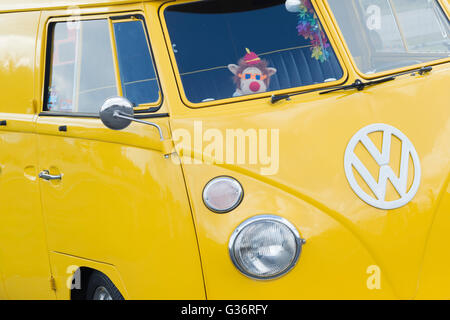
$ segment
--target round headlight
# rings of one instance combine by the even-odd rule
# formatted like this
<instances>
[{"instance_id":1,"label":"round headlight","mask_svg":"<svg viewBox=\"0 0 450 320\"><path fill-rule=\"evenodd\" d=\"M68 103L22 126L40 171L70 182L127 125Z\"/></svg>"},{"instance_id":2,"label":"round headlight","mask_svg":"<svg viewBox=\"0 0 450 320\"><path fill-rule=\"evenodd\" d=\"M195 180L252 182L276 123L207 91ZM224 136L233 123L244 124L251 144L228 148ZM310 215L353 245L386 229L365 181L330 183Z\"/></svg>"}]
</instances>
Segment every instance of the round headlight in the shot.
<instances>
[{"instance_id":1,"label":"round headlight","mask_svg":"<svg viewBox=\"0 0 450 320\"><path fill-rule=\"evenodd\" d=\"M306 242L300 236L295 227L285 219L277 216L267 215L261 215L249 219L242 223L234 232L231 237L229 244L229 253L234 264L242 273L251 278L265 280L277 278L289 272L296 264L300 255L302 246Z\"/></svg>"},{"instance_id":2,"label":"round headlight","mask_svg":"<svg viewBox=\"0 0 450 320\"><path fill-rule=\"evenodd\" d=\"M205 187L203 191L203 200L208 209L214 212L219 213L226 213L231 211L235 209L241 202L243 198L243 191L242 187L238 181L230 177L217 177L210 181Z\"/></svg>"}]
</instances>

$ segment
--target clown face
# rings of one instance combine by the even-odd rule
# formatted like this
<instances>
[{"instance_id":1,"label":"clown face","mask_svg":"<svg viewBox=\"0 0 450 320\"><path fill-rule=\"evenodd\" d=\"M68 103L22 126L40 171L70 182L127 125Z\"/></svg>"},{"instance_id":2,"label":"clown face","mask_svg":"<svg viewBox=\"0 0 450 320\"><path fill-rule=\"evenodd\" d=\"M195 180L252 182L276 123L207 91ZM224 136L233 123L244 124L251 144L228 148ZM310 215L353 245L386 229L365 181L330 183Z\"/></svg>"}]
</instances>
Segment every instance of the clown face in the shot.
<instances>
[{"instance_id":1,"label":"clown face","mask_svg":"<svg viewBox=\"0 0 450 320\"><path fill-rule=\"evenodd\" d=\"M247 95L248 94L253 94L265 92L267 91L267 86L265 81L269 75L263 74L261 70L255 67L249 67L244 69L242 73L238 74L238 75L241 80L240 90L241 90L243 94Z\"/></svg>"},{"instance_id":2,"label":"clown face","mask_svg":"<svg viewBox=\"0 0 450 320\"><path fill-rule=\"evenodd\" d=\"M255 66L250 66L243 68L236 65L228 65L230 71L237 77L238 81L238 86L237 90L234 95L235 96L248 95L252 94L263 93L268 90L268 86L270 82L270 77L276 73L276 69L272 68L266 68L262 69Z\"/></svg>"}]
</instances>

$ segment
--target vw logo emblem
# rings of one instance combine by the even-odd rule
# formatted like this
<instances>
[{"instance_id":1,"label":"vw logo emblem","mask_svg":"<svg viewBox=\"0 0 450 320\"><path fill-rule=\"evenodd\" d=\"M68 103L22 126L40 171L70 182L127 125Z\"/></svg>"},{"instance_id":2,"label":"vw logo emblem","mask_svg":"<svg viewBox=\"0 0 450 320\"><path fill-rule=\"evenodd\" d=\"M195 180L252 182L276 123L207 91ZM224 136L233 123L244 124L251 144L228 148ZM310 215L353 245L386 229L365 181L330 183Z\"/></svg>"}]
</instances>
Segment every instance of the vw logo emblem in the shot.
<instances>
[{"instance_id":1,"label":"vw logo emblem","mask_svg":"<svg viewBox=\"0 0 450 320\"><path fill-rule=\"evenodd\" d=\"M420 184L421 172L419 157L411 141L399 130L394 127L384 124L372 124L358 131L353 137L346 148L344 160L345 172L348 182L355 193L364 201L370 205L377 208L387 210L399 208L407 204L413 199L417 192ZM365 148L377 163L379 167L378 181L372 175L355 153L355 149L360 143ZM401 141L400 171L398 176L390 167L391 143L394 136ZM391 182L400 197L401 198L391 201L386 201L387 179ZM383 136L382 141L382 148L381 153L369 137L369 135L376 132L381 132ZM354 171L358 173L374 194L370 195L361 188L355 177ZM411 185L408 189L408 179L410 158L414 167L414 177Z\"/></svg>"}]
</instances>

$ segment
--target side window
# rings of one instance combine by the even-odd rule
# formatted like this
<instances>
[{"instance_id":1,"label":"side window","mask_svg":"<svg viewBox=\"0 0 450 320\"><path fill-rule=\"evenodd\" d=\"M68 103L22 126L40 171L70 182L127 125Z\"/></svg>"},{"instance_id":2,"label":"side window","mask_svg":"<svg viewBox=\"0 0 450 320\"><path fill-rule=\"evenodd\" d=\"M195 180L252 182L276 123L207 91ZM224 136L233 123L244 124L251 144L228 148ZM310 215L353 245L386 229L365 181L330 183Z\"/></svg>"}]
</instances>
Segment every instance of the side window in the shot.
<instances>
[{"instance_id":1,"label":"side window","mask_svg":"<svg viewBox=\"0 0 450 320\"><path fill-rule=\"evenodd\" d=\"M126 97L136 105L154 103L158 101L160 96L158 82L144 28L142 20L134 20L136 21L120 22L114 23L114 30L117 47L117 55L120 72L120 77L123 93Z\"/></svg>"},{"instance_id":2,"label":"side window","mask_svg":"<svg viewBox=\"0 0 450 320\"><path fill-rule=\"evenodd\" d=\"M142 20L128 20L117 22L107 19L85 20L77 22L57 22L50 25L49 35L50 54L45 98L44 111L71 113L97 114L105 100L111 97L122 95L130 100L136 106L158 102L160 98L159 84ZM110 30L114 30L115 52L112 45ZM119 74L115 74L115 58L119 67Z\"/></svg>"},{"instance_id":3,"label":"side window","mask_svg":"<svg viewBox=\"0 0 450 320\"><path fill-rule=\"evenodd\" d=\"M48 84L47 111L64 112L97 113L105 100L109 97L117 95L117 90L114 72L114 65L108 24L108 20L93 20L76 23L59 22L51 25L52 45Z\"/></svg>"}]
</instances>

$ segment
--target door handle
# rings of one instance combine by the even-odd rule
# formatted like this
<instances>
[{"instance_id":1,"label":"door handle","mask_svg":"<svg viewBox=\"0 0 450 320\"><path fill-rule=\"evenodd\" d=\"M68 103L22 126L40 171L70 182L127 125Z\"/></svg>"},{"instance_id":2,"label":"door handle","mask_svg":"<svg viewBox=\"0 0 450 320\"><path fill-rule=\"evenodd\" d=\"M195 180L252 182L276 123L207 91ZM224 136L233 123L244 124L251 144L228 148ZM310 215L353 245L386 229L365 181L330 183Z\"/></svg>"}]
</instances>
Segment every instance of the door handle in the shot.
<instances>
[{"instance_id":1,"label":"door handle","mask_svg":"<svg viewBox=\"0 0 450 320\"><path fill-rule=\"evenodd\" d=\"M49 181L52 180L61 180L62 178L62 174L58 175L51 175L48 170L45 170L39 173L39 178Z\"/></svg>"}]
</instances>

